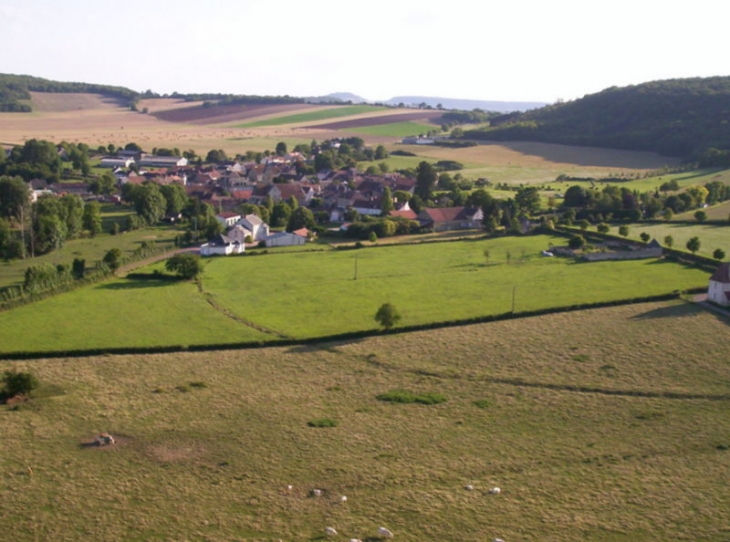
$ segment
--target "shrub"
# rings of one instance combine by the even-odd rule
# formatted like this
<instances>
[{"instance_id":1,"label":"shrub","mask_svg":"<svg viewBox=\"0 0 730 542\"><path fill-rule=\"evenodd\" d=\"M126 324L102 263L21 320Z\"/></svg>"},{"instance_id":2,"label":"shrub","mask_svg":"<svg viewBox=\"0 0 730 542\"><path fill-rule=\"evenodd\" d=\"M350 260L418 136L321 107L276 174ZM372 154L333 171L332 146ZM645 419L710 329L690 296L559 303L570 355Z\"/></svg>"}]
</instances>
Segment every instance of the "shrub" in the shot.
<instances>
[{"instance_id":1,"label":"shrub","mask_svg":"<svg viewBox=\"0 0 730 542\"><path fill-rule=\"evenodd\" d=\"M338 421L327 418L322 418L318 419L312 420L306 423L310 427L324 428L325 427L335 427L338 425Z\"/></svg>"},{"instance_id":2,"label":"shrub","mask_svg":"<svg viewBox=\"0 0 730 542\"><path fill-rule=\"evenodd\" d=\"M433 392L418 394L412 392L401 390L393 390L388 392L377 395L375 398L382 401L408 404L415 403L428 405L439 404L448 400L443 394Z\"/></svg>"},{"instance_id":3,"label":"shrub","mask_svg":"<svg viewBox=\"0 0 730 542\"><path fill-rule=\"evenodd\" d=\"M483 399L481 400L474 401L474 405L478 407L478 408L485 409L492 405L491 404L489 400Z\"/></svg>"},{"instance_id":4,"label":"shrub","mask_svg":"<svg viewBox=\"0 0 730 542\"><path fill-rule=\"evenodd\" d=\"M201 389L203 388L207 388L207 384L205 382L199 381L193 381L195 382L190 382L189 385L192 388L197 388Z\"/></svg>"},{"instance_id":5,"label":"shrub","mask_svg":"<svg viewBox=\"0 0 730 542\"><path fill-rule=\"evenodd\" d=\"M21 372L13 370L6 370L2 380L4 387L3 394L8 397L13 397L20 394L25 395L30 394L32 390L38 387L39 383L36 377L31 372Z\"/></svg>"}]
</instances>

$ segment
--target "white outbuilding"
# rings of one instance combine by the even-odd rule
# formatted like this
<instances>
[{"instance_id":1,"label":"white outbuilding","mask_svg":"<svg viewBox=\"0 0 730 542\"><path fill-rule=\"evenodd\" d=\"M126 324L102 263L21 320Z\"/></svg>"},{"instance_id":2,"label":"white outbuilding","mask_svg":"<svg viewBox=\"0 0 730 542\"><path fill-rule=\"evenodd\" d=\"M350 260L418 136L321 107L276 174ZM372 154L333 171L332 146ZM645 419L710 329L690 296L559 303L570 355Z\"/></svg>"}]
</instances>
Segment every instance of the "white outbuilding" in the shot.
<instances>
[{"instance_id":1,"label":"white outbuilding","mask_svg":"<svg viewBox=\"0 0 730 542\"><path fill-rule=\"evenodd\" d=\"M708 292L708 300L722 306L730 306L730 263L721 263L721 265L710 278Z\"/></svg>"}]
</instances>

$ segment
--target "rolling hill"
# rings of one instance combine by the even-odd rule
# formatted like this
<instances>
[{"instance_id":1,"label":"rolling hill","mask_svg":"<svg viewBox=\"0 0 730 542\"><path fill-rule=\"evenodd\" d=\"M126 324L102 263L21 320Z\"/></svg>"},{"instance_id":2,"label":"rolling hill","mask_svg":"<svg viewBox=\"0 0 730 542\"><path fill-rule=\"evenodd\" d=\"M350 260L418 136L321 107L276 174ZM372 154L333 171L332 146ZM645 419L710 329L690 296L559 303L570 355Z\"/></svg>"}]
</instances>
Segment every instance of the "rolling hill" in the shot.
<instances>
[{"instance_id":1,"label":"rolling hill","mask_svg":"<svg viewBox=\"0 0 730 542\"><path fill-rule=\"evenodd\" d=\"M545 107L521 114L515 114L493 119L490 127L466 132L465 137L480 140L512 141L520 140L647 151L689 159L698 159L710 148L730 150L730 77L712 77L664 80L623 87L613 87L577 100Z\"/></svg>"}]
</instances>

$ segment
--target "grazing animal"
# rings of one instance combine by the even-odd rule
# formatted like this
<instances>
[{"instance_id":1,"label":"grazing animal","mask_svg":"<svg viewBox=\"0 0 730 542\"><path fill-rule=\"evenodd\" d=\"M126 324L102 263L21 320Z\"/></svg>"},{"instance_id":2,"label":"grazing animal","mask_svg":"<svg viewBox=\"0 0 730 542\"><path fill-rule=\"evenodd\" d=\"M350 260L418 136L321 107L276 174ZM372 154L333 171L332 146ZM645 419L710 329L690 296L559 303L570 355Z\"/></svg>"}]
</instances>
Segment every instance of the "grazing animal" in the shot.
<instances>
[{"instance_id":1,"label":"grazing animal","mask_svg":"<svg viewBox=\"0 0 730 542\"><path fill-rule=\"evenodd\" d=\"M378 531L377 532L378 536L382 538L393 538L393 534L391 531L384 527L379 527Z\"/></svg>"},{"instance_id":2,"label":"grazing animal","mask_svg":"<svg viewBox=\"0 0 730 542\"><path fill-rule=\"evenodd\" d=\"M468 483L465 487L466 490L468 491L472 491L474 489L473 485L469 484Z\"/></svg>"},{"instance_id":3,"label":"grazing animal","mask_svg":"<svg viewBox=\"0 0 730 542\"><path fill-rule=\"evenodd\" d=\"M494 487L489 490L489 494L491 494L496 495L501 493L501 488L497 487Z\"/></svg>"},{"instance_id":4,"label":"grazing animal","mask_svg":"<svg viewBox=\"0 0 730 542\"><path fill-rule=\"evenodd\" d=\"M292 485L287 485L287 491L292 491L293 487Z\"/></svg>"},{"instance_id":5,"label":"grazing animal","mask_svg":"<svg viewBox=\"0 0 730 542\"><path fill-rule=\"evenodd\" d=\"M33 474L33 469L29 466L27 466L27 471L29 476L32 476Z\"/></svg>"},{"instance_id":6,"label":"grazing animal","mask_svg":"<svg viewBox=\"0 0 730 542\"><path fill-rule=\"evenodd\" d=\"M349 542L363 542L359 539L353 539L355 538L351 539L350 538Z\"/></svg>"},{"instance_id":7,"label":"grazing animal","mask_svg":"<svg viewBox=\"0 0 730 542\"><path fill-rule=\"evenodd\" d=\"M329 536L333 536L337 535L337 531L334 528L330 527L326 527L325 532L326 535Z\"/></svg>"},{"instance_id":8,"label":"grazing animal","mask_svg":"<svg viewBox=\"0 0 730 542\"><path fill-rule=\"evenodd\" d=\"M499 538L495 538L494 540L493 538L493 542L503 542L505 541Z\"/></svg>"},{"instance_id":9,"label":"grazing animal","mask_svg":"<svg viewBox=\"0 0 730 542\"><path fill-rule=\"evenodd\" d=\"M322 494L322 490L318 489L314 489L311 491L311 495L315 497L320 497Z\"/></svg>"},{"instance_id":10,"label":"grazing animal","mask_svg":"<svg viewBox=\"0 0 730 542\"><path fill-rule=\"evenodd\" d=\"M343 503L347 501L347 497L343 495L344 496L341 496L339 500L341 504L342 503Z\"/></svg>"}]
</instances>

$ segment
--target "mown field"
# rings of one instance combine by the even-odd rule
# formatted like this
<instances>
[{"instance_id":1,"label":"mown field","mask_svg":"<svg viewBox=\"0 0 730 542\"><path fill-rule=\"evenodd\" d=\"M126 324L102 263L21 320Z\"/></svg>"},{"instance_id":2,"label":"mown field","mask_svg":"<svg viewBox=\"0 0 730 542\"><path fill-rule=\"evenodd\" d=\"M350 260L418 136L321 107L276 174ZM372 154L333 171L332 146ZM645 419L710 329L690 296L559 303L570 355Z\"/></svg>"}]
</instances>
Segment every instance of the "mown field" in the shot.
<instances>
[{"instance_id":1,"label":"mown field","mask_svg":"<svg viewBox=\"0 0 730 542\"><path fill-rule=\"evenodd\" d=\"M3 437L0 441L0 523L7 538L18 541L102 539L110 540L323 540L327 525L339 531L333 540L373 540L379 525L393 530L396 540L592 541L727 540L730 527L730 419L727 414L730 391L730 347L726 338L730 322L689 303L638 305L305 347L187 354L42 360L1 365L34 372L44 384L33 401L0 408ZM385 403L375 396L396 389L444 395L446 402L435 405ZM105 430L120 440L113 448L101 449L85 445ZM308 422L326 418L337 422L337 427L308 427ZM323 489L322 497L309 497L313 488ZM501 495L488 495L493 486L501 487Z\"/></svg>"},{"instance_id":2,"label":"mown field","mask_svg":"<svg viewBox=\"0 0 730 542\"><path fill-rule=\"evenodd\" d=\"M303 113L269 118L262 120L236 125L236 127L245 128L250 128L266 126L274 126L290 124L296 124L345 117L367 113L374 113L388 110L388 108L365 105L353 105L351 106L344 106L321 108L320 110Z\"/></svg>"},{"instance_id":3,"label":"mown field","mask_svg":"<svg viewBox=\"0 0 730 542\"><path fill-rule=\"evenodd\" d=\"M565 238L538 236L391 246L322 252L285 252L267 255L207 259L201 292L190 284L131 279L117 279L8 311L0 314L0 352L52 350L131 346L216 344L281 338L309 338L378 328L373 316L382 303L394 303L402 315L401 325L416 325L504 313L513 309L518 312L578 304L657 295L707 284L708 273L694 268L653 260L580 264L566 259L541 257L540 252L552 243L565 244ZM29 340L25 329L38 329L51 329ZM65 322L54 328L52 322ZM483 251L489 250L489 261Z\"/></svg>"}]
</instances>

